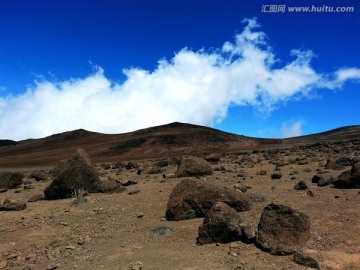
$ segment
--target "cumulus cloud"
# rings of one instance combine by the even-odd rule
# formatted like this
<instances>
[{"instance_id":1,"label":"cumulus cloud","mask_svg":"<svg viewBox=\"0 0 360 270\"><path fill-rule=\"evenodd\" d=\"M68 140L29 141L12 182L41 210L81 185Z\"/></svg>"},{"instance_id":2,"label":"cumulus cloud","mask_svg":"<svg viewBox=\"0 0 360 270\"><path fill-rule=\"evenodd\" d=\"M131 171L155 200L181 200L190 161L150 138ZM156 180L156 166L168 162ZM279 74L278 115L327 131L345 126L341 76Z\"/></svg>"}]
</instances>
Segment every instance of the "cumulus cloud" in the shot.
<instances>
[{"instance_id":1,"label":"cumulus cloud","mask_svg":"<svg viewBox=\"0 0 360 270\"><path fill-rule=\"evenodd\" d=\"M205 50L195 51L185 48L176 53L172 60L163 59L158 62L157 68L151 71L138 68L130 68L123 71L127 78L121 83L115 83L108 79L100 67L92 74L84 78L74 78L61 82L55 82L44 80L38 81L23 94L0 98L0 138L21 139L43 137L51 134L79 128L108 133L116 133L132 131L141 128L178 121L210 126L226 118L229 106L251 105L263 112L272 112L277 104L295 97L299 98L306 96L314 90L320 88L338 88L346 79L359 79L359 69L355 68L342 69L332 74L320 74L311 67L312 51L290 50L293 60L281 67L274 67L278 60L268 43L266 34L258 30L259 26L256 19L246 19L243 32L236 35L233 42L225 42L221 48L210 52Z\"/></svg>"},{"instance_id":2,"label":"cumulus cloud","mask_svg":"<svg viewBox=\"0 0 360 270\"><path fill-rule=\"evenodd\" d=\"M284 138L294 137L301 136L302 134L302 127L304 123L301 119L300 121L283 123L281 130L281 136Z\"/></svg>"},{"instance_id":3,"label":"cumulus cloud","mask_svg":"<svg viewBox=\"0 0 360 270\"><path fill-rule=\"evenodd\" d=\"M335 73L336 75L336 80L340 82L347 81L345 80L352 79L360 79L360 68L343 68L339 70Z\"/></svg>"}]
</instances>

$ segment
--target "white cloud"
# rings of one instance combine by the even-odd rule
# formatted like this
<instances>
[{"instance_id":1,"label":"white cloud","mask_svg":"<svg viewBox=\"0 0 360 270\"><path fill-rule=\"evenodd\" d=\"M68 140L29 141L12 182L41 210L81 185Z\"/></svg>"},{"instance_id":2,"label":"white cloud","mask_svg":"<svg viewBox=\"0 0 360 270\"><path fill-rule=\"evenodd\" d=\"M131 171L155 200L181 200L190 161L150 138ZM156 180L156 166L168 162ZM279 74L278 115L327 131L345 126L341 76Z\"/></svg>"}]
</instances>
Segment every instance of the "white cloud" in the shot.
<instances>
[{"instance_id":1,"label":"white cloud","mask_svg":"<svg viewBox=\"0 0 360 270\"><path fill-rule=\"evenodd\" d=\"M300 121L295 122L291 122L283 123L281 130L281 137L284 138L294 137L301 136L302 134L302 127L304 123L301 119Z\"/></svg>"},{"instance_id":2,"label":"white cloud","mask_svg":"<svg viewBox=\"0 0 360 270\"><path fill-rule=\"evenodd\" d=\"M339 70L334 74L336 75L336 79L341 82L346 80L353 79L360 79L360 68L343 68Z\"/></svg>"},{"instance_id":3,"label":"white cloud","mask_svg":"<svg viewBox=\"0 0 360 270\"><path fill-rule=\"evenodd\" d=\"M335 75L317 73L310 64L314 54L310 51L291 50L293 61L281 67L273 68L277 60L272 49L267 44L267 34L257 30L259 25L255 19L246 19L244 31L236 36L234 42L225 42L223 46L216 51L208 52L206 50L194 51L185 48L178 52L171 60L161 59L153 72L134 67L123 71L127 78L121 85L107 79L101 67L85 78L73 78L62 82L38 81L23 94L0 98L0 138L21 139L43 137L51 134L79 128L108 133L126 132L146 127L177 121L206 125L211 125L226 118L228 107L232 105L238 106L251 105L264 112L271 112L279 102L286 101L290 98L308 96L311 91L318 88L336 88L347 79L359 78L359 69L343 69L336 72L334 80L325 79ZM302 129L300 123L298 130Z\"/></svg>"}]
</instances>

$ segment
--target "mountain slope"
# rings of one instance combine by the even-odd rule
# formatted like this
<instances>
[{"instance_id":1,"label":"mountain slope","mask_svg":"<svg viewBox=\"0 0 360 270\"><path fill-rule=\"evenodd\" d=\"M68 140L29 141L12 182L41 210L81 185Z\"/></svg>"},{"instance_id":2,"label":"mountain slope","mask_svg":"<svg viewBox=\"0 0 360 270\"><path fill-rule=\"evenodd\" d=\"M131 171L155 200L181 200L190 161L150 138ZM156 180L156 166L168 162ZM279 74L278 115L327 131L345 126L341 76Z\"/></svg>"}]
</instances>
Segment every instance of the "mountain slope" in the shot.
<instances>
[{"instance_id":1,"label":"mountain slope","mask_svg":"<svg viewBox=\"0 0 360 270\"><path fill-rule=\"evenodd\" d=\"M321 141L331 141L353 139L360 139L360 126L350 126L316 134L286 139L265 139L248 137L224 132L216 129L195 125L175 122L170 124L157 126L123 134L105 134L87 131L82 129L56 134L40 139L31 139L17 142L7 141L0 148L0 168L54 165L61 160L69 158L78 148L82 148L89 152L95 162L122 161L169 157L185 155L194 155L214 153L222 153L246 150L257 148L278 147L286 147L295 144L313 143Z\"/></svg>"}]
</instances>

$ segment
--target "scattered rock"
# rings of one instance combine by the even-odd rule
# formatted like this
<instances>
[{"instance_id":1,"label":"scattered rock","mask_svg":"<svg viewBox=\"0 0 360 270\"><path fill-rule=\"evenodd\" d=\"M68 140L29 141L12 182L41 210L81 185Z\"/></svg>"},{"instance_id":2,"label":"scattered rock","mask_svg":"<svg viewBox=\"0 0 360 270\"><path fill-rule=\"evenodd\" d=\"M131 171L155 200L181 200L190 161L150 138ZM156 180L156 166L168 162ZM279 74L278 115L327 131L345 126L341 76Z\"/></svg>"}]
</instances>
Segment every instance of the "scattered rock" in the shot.
<instances>
[{"instance_id":1,"label":"scattered rock","mask_svg":"<svg viewBox=\"0 0 360 270\"><path fill-rule=\"evenodd\" d=\"M128 180L124 182L121 182L122 187L123 186L127 186L136 185L137 183L137 181L132 180Z\"/></svg>"},{"instance_id":2,"label":"scattered rock","mask_svg":"<svg viewBox=\"0 0 360 270\"><path fill-rule=\"evenodd\" d=\"M344 167L336 162L334 159L330 158L327 161L326 165L325 163L325 169L330 170L342 170Z\"/></svg>"},{"instance_id":3,"label":"scattered rock","mask_svg":"<svg viewBox=\"0 0 360 270\"><path fill-rule=\"evenodd\" d=\"M242 192L246 192L248 188L247 187L247 186L240 183L238 183L234 185L234 187L235 189L240 191Z\"/></svg>"},{"instance_id":4,"label":"scattered rock","mask_svg":"<svg viewBox=\"0 0 360 270\"><path fill-rule=\"evenodd\" d=\"M314 197L315 196L313 192L314 191L309 190L308 189L307 194L309 197Z\"/></svg>"},{"instance_id":5,"label":"scattered rock","mask_svg":"<svg viewBox=\"0 0 360 270\"><path fill-rule=\"evenodd\" d=\"M36 194L32 196L28 199L28 202L34 202L42 200L46 199L45 198L44 194Z\"/></svg>"},{"instance_id":6,"label":"scattered rock","mask_svg":"<svg viewBox=\"0 0 360 270\"><path fill-rule=\"evenodd\" d=\"M0 211L20 211L26 209L27 205L24 203L17 202L6 199L5 199L1 205L0 206Z\"/></svg>"},{"instance_id":7,"label":"scattered rock","mask_svg":"<svg viewBox=\"0 0 360 270\"><path fill-rule=\"evenodd\" d=\"M306 181L301 180L303 181L298 182L294 187L295 190L304 190L308 189L308 185L304 182Z\"/></svg>"},{"instance_id":8,"label":"scattered rock","mask_svg":"<svg viewBox=\"0 0 360 270\"><path fill-rule=\"evenodd\" d=\"M142 263L139 261L135 262L131 267L131 270L142 270L143 268L143 263Z\"/></svg>"},{"instance_id":9,"label":"scattered rock","mask_svg":"<svg viewBox=\"0 0 360 270\"><path fill-rule=\"evenodd\" d=\"M218 202L209 210L205 216L204 220L202 225L200 225L197 239L197 243L201 245L205 244L216 243L226 243L241 240L241 225L242 220L236 211L225 203L221 202Z\"/></svg>"},{"instance_id":10,"label":"scattered rock","mask_svg":"<svg viewBox=\"0 0 360 270\"><path fill-rule=\"evenodd\" d=\"M128 192L128 195L134 195L140 193L140 190L139 189L135 189L133 190Z\"/></svg>"},{"instance_id":11,"label":"scattered rock","mask_svg":"<svg viewBox=\"0 0 360 270\"><path fill-rule=\"evenodd\" d=\"M333 184L335 188L360 188L360 162L356 162L352 167L350 171L346 171L342 173L338 176L336 180L334 180Z\"/></svg>"},{"instance_id":12,"label":"scattered rock","mask_svg":"<svg viewBox=\"0 0 360 270\"><path fill-rule=\"evenodd\" d=\"M360 162L360 156L343 156L338 158L337 158L335 162L340 165L343 166L352 166L356 163Z\"/></svg>"},{"instance_id":13,"label":"scattered rock","mask_svg":"<svg viewBox=\"0 0 360 270\"><path fill-rule=\"evenodd\" d=\"M20 173L12 172L0 172L0 188L3 189L13 189L19 187L23 182L24 175Z\"/></svg>"},{"instance_id":14,"label":"scattered rock","mask_svg":"<svg viewBox=\"0 0 360 270\"><path fill-rule=\"evenodd\" d=\"M171 233L175 230L174 229L170 227L166 226L160 226L162 227L158 227L151 230L151 233L156 236L161 235L163 235Z\"/></svg>"},{"instance_id":15,"label":"scattered rock","mask_svg":"<svg viewBox=\"0 0 360 270\"><path fill-rule=\"evenodd\" d=\"M258 225L258 232L256 242L260 248L274 255L286 255L293 254L299 246L302 246L310 237L310 222L308 216L287 206L271 203L263 209L260 221Z\"/></svg>"},{"instance_id":16,"label":"scattered rock","mask_svg":"<svg viewBox=\"0 0 360 270\"><path fill-rule=\"evenodd\" d=\"M130 162L127 163L125 167L126 170L137 169L139 168L139 165L135 162L130 161Z\"/></svg>"},{"instance_id":17,"label":"scattered rock","mask_svg":"<svg viewBox=\"0 0 360 270\"><path fill-rule=\"evenodd\" d=\"M206 160L196 157L185 157L180 160L180 161L177 169L175 174L178 178L182 177L201 176L209 175L213 174L213 170L211 166Z\"/></svg>"},{"instance_id":18,"label":"scattered rock","mask_svg":"<svg viewBox=\"0 0 360 270\"><path fill-rule=\"evenodd\" d=\"M314 259L308 255L307 255L302 252L295 252L293 257L294 261L295 262L300 265L301 265L312 268L316 269L320 269L319 263Z\"/></svg>"},{"instance_id":19,"label":"scattered rock","mask_svg":"<svg viewBox=\"0 0 360 270\"><path fill-rule=\"evenodd\" d=\"M97 173L93 167L89 157L83 149L79 149L73 157L64 164L63 162L59 165L61 168L54 169L56 170L58 175L52 182L44 191L45 197L48 200L52 200L73 197L85 190L91 193L97 192L101 192L101 185L99 177Z\"/></svg>"},{"instance_id":20,"label":"scattered rock","mask_svg":"<svg viewBox=\"0 0 360 270\"><path fill-rule=\"evenodd\" d=\"M192 209L195 213L195 217L204 217L205 215L216 202L223 202L234 208L237 211L246 211L251 209L252 205L251 197L245 193L242 193L234 190L230 190L216 185L202 183L202 181L190 179L186 179L177 184L170 195L165 216L167 220L182 220L190 218L185 214Z\"/></svg>"},{"instance_id":21,"label":"scattered rock","mask_svg":"<svg viewBox=\"0 0 360 270\"><path fill-rule=\"evenodd\" d=\"M274 173L271 175L271 179L281 179L282 178L282 174L280 173Z\"/></svg>"}]
</instances>

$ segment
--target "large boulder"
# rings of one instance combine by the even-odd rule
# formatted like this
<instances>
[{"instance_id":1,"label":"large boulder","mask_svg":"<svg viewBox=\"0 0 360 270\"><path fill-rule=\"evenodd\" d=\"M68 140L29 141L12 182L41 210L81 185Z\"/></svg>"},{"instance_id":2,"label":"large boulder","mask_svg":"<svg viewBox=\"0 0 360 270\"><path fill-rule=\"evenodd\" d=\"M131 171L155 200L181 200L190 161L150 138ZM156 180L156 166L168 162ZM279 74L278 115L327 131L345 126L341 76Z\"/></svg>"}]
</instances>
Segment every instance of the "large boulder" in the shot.
<instances>
[{"instance_id":1,"label":"large boulder","mask_svg":"<svg viewBox=\"0 0 360 270\"><path fill-rule=\"evenodd\" d=\"M24 175L20 173L12 172L0 172L0 189L12 189L17 187L21 185L23 182Z\"/></svg>"},{"instance_id":2,"label":"large boulder","mask_svg":"<svg viewBox=\"0 0 360 270\"><path fill-rule=\"evenodd\" d=\"M80 148L73 157L69 160L65 162L61 162L54 170L57 176L52 182L44 191L45 198L48 200L61 199L65 198L74 197L81 193L85 191L92 193L101 191L101 186L100 179L96 171L93 167L89 157L85 151Z\"/></svg>"},{"instance_id":3,"label":"large boulder","mask_svg":"<svg viewBox=\"0 0 360 270\"><path fill-rule=\"evenodd\" d=\"M337 188L360 188L360 162L356 162L352 167L350 171L346 171L340 174L337 178L333 183L334 187Z\"/></svg>"},{"instance_id":4,"label":"large boulder","mask_svg":"<svg viewBox=\"0 0 360 270\"><path fill-rule=\"evenodd\" d=\"M205 160L201 158L195 157L183 157L180 161L177 169L175 173L176 177L185 177L200 176L209 175L213 174L213 170L210 164Z\"/></svg>"},{"instance_id":5,"label":"large boulder","mask_svg":"<svg viewBox=\"0 0 360 270\"><path fill-rule=\"evenodd\" d=\"M245 211L250 210L252 206L252 202L251 198L248 194L237 191L234 189L228 189L215 185L204 183L200 180L186 179L177 184L170 195L165 216L167 220L182 220L200 217L204 217L214 204L218 202L224 202L233 208L237 211Z\"/></svg>"},{"instance_id":6,"label":"large boulder","mask_svg":"<svg viewBox=\"0 0 360 270\"><path fill-rule=\"evenodd\" d=\"M241 240L241 228L242 230L241 223L242 221L237 211L226 204L222 202L217 202L207 213L203 221L203 225L200 225L198 234L197 243L201 245L205 244L216 243L227 243Z\"/></svg>"},{"instance_id":7,"label":"large boulder","mask_svg":"<svg viewBox=\"0 0 360 270\"><path fill-rule=\"evenodd\" d=\"M302 213L287 206L271 203L263 209L260 221L258 225L258 232L256 240L257 245L262 249L274 255L286 255L293 254L297 249L299 247L306 243L310 236L310 224L309 217L303 213Z\"/></svg>"}]
</instances>

